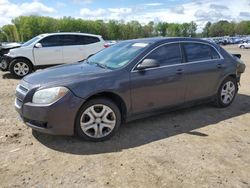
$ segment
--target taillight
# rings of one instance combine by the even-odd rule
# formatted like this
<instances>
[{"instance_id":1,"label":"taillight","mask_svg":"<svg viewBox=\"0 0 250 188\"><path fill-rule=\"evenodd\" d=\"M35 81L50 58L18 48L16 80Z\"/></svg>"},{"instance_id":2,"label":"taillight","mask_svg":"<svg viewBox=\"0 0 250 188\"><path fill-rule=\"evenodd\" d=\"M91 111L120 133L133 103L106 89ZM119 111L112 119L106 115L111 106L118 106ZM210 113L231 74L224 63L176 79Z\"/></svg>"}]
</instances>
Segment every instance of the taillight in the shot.
<instances>
[{"instance_id":1,"label":"taillight","mask_svg":"<svg viewBox=\"0 0 250 188\"><path fill-rule=\"evenodd\" d=\"M107 48L110 46L108 44L104 44L104 47Z\"/></svg>"}]
</instances>

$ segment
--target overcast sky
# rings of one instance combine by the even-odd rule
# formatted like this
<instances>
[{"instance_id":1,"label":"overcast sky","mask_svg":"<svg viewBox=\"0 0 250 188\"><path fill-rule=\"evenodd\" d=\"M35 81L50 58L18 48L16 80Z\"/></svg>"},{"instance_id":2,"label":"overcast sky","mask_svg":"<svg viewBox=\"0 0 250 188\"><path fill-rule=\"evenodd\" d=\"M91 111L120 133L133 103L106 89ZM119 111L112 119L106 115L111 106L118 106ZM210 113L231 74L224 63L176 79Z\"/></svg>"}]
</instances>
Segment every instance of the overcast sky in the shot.
<instances>
[{"instance_id":1,"label":"overcast sky","mask_svg":"<svg viewBox=\"0 0 250 188\"><path fill-rule=\"evenodd\" d=\"M250 0L164 0L155 1L147 0L72 0L0 0L0 26L10 23L12 18L22 15L40 15L58 18L65 16L69 16L77 18L90 19L92 20L99 19L107 20L112 19L129 21L132 20L137 20L142 23L147 23L150 21L157 21L176 22L180 23L194 21L198 23L199 28L202 28L207 21L215 22L221 20L237 21L246 20L250 20Z\"/></svg>"}]
</instances>

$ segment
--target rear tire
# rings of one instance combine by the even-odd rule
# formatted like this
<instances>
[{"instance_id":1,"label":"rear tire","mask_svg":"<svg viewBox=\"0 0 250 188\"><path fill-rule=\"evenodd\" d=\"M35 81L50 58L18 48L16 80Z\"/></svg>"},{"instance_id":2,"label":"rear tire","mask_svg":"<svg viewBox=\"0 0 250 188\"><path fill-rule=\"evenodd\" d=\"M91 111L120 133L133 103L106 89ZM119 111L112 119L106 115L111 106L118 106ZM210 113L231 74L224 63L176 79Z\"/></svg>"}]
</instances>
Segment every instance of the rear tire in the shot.
<instances>
[{"instance_id":1,"label":"rear tire","mask_svg":"<svg viewBox=\"0 0 250 188\"><path fill-rule=\"evenodd\" d=\"M121 113L119 109L116 104L112 101L108 99L104 98L98 98L87 101L82 107L77 115L75 123L75 131L78 136L83 139L95 142L103 141L108 139L112 137L118 129L121 124Z\"/></svg>"},{"instance_id":2,"label":"rear tire","mask_svg":"<svg viewBox=\"0 0 250 188\"><path fill-rule=\"evenodd\" d=\"M10 63L9 70L12 75L16 78L22 78L27 75L31 73L32 71L32 65L28 60L24 59L16 59L14 60Z\"/></svg>"},{"instance_id":3,"label":"rear tire","mask_svg":"<svg viewBox=\"0 0 250 188\"><path fill-rule=\"evenodd\" d=\"M245 49L245 46L243 45L240 46L241 49Z\"/></svg>"},{"instance_id":4,"label":"rear tire","mask_svg":"<svg viewBox=\"0 0 250 188\"><path fill-rule=\"evenodd\" d=\"M222 83L219 88L215 101L215 105L220 108L224 108L232 104L238 91L238 85L236 79L232 77L227 77Z\"/></svg>"}]
</instances>

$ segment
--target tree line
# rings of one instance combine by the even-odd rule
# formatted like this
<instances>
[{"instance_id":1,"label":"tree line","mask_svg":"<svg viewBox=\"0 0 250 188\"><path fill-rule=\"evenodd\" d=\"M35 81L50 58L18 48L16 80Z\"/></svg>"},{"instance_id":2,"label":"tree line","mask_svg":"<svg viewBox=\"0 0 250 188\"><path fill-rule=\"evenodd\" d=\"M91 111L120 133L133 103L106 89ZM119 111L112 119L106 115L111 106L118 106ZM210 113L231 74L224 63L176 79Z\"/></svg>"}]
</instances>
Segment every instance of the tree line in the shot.
<instances>
[{"instance_id":1,"label":"tree line","mask_svg":"<svg viewBox=\"0 0 250 188\"><path fill-rule=\"evenodd\" d=\"M77 19L70 17L65 17L58 19L50 17L38 16L21 16L12 20L12 24L5 25L0 28L0 41L12 41L21 42L26 41L37 35L42 33L61 32L81 32L102 35L105 40L123 40L128 39L160 36L179 37L199 37L224 36L228 35L232 36L237 34L240 35L250 35L250 21L243 21L238 23L225 21L221 21L214 23L208 22L204 28L202 33L197 33L197 24L193 21L189 23L177 23L157 22L159 23L149 22L147 25L141 24L137 21L132 21L128 22L112 20L106 22L102 20L94 20L96 21L89 20Z\"/></svg>"},{"instance_id":2,"label":"tree line","mask_svg":"<svg viewBox=\"0 0 250 188\"><path fill-rule=\"evenodd\" d=\"M220 21L215 23L207 22L204 28L203 29L202 36L205 37L218 37L225 36L246 35L250 35L250 21L243 21L236 23L237 22Z\"/></svg>"}]
</instances>

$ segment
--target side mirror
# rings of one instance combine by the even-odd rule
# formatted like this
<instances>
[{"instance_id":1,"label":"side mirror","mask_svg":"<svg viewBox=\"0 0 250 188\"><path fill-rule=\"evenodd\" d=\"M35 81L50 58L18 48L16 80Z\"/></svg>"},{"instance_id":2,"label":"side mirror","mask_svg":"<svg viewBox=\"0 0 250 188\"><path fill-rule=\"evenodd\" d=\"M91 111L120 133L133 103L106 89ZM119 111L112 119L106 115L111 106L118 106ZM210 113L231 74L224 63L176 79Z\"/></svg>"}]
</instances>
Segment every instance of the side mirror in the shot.
<instances>
[{"instance_id":1,"label":"side mirror","mask_svg":"<svg viewBox=\"0 0 250 188\"><path fill-rule=\"evenodd\" d=\"M40 43L36 43L35 46L35 48L42 48L42 44Z\"/></svg>"},{"instance_id":2,"label":"side mirror","mask_svg":"<svg viewBox=\"0 0 250 188\"><path fill-rule=\"evenodd\" d=\"M159 64L157 60L153 59L145 59L137 66L137 70L142 70L146 69L151 68L159 67Z\"/></svg>"}]
</instances>

